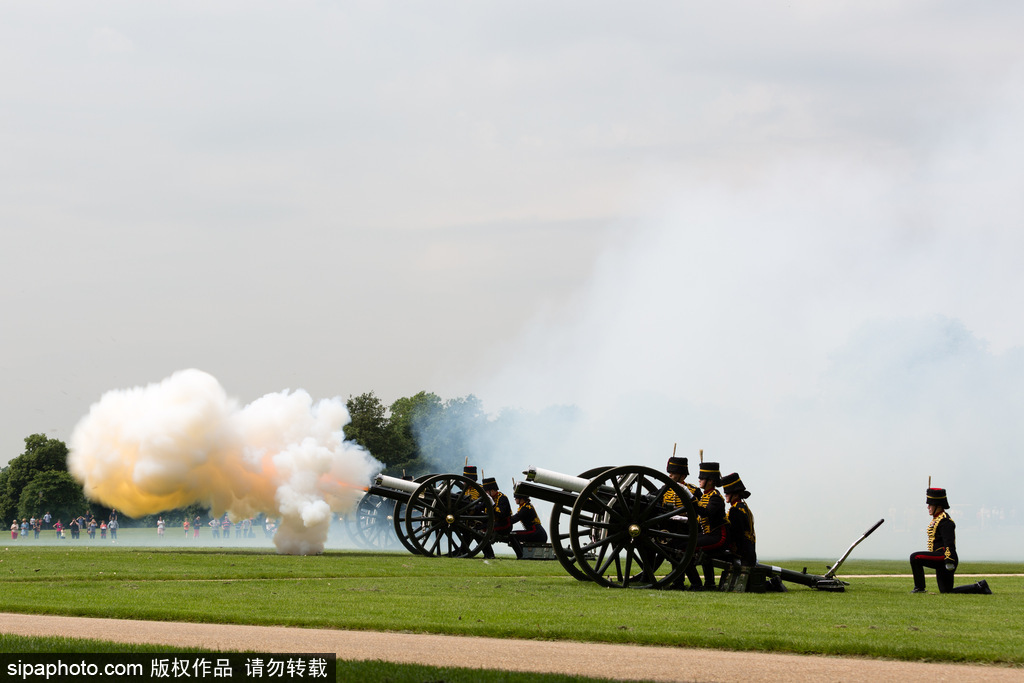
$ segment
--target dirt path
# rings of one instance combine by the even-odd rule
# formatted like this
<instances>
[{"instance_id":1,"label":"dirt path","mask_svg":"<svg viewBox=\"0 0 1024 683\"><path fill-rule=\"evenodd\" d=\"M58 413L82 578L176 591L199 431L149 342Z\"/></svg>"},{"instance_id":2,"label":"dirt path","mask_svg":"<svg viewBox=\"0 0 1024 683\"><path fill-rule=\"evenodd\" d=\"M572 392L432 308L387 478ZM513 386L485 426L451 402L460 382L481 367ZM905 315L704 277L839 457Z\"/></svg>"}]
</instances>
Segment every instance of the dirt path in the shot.
<instances>
[{"instance_id":1,"label":"dirt path","mask_svg":"<svg viewBox=\"0 0 1024 683\"><path fill-rule=\"evenodd\" d=\"M1024 682L1024 670L987 666L972 666L678 648L539 641L516 641L515 645L500 639L393 633L84 618L0 613L0 632L19 635L84 637L127 643L145 643L200 647L218 650L252 650L267 653L306 652L335 652L341 660L378 660L446 667L491 668L521 671L600 676L627 680L735 682L739 680L757 682L802 681L899 681L903 683L936 683L940 681ZM699 662L700 674L691 673Z\"/></svg>"}]
</instances>

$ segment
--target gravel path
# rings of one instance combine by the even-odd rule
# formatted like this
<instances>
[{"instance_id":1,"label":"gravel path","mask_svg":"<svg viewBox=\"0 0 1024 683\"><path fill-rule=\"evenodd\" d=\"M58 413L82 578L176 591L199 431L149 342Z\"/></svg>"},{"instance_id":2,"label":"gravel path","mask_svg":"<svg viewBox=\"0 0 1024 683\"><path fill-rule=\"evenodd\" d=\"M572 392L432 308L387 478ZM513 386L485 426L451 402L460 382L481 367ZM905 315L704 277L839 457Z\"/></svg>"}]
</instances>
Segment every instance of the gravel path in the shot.
<instances>
[{"instance_id":1,"label":"gravel path","mask_svg":"<svg viewBox=\"0 0 1024 683\"><path fill-rule=\"evenodd\" d=\"M0 632L28 636L64 635L129 643L147 643L221 650L250 650L268 653L307 652L335 652L341 660L379 660L447 667L485 668L598 676L627 680L736 682L823 681L899 681L903 683L936 683L942 681L1001 682L1024 682L1024 669L795 655L549 641L509 641L500 639L393 633L84 618L0 613ZM700 674L692 673L699 662Z\"/></svg>"}]
</instances>

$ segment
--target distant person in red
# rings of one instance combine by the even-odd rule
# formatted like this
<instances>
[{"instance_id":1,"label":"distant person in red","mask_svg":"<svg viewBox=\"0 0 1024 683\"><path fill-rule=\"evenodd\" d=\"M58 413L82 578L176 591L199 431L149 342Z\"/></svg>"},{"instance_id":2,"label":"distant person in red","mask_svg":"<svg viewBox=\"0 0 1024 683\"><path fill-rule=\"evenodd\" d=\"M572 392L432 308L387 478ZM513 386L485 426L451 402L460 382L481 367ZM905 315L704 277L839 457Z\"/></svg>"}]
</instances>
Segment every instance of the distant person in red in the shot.
<instances>
[{"instance_id":1,"label":"distant person in red","mask_svg":"<svg viewBox=\"0 0 1024 683\"><path fill-rule=\"evenodd\" d=\"M932 518L927 530L928 542L928 550L911 553L910 560L914 581L913 593L926 593L924 567L936 569L936 580L940 593L957 593L992 594L985 579L976 583L953 588L954 576L958 563L955 535L955 523L947 513L949 506L945 488L928 488L926 492L926 502L928 511Z\"/></svg>"}]
</instances>

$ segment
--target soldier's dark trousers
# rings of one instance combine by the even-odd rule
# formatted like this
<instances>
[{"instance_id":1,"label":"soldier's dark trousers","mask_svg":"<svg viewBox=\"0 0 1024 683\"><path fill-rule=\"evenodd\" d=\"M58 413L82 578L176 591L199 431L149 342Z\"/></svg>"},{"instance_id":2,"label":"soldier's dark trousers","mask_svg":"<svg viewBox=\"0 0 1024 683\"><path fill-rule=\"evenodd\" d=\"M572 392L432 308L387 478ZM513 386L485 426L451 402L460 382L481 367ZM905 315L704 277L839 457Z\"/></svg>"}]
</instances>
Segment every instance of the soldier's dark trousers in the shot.
<instances>
[{"instance_id":1,"label":"soldier's dark trousers","mask_svg":"<svg viewBox=\"0 0 1024 683\"><path fill-rule=\"evenodd\" d=\"M947 593L953 591L954 572L945 568L946 560L944 553L935 553L928 551L922 551L911 554L910 559L915 589L925 590L925 578L924 571L925 567L936 569L936 580L940 593Z\"/></svg>"},{"instance_id":2,"label":"soldier's dark trousers","mask_svg":"<svg viewBox=\"0 0 1024 683\"><path fill-rule=\"evenodd\" d=\"M924 568L933 568L936 572L936 580L940 593L977 594L984 594L988 592L978 583L968 584L953 588L955 571L946 568L946 559L944 554L927 551L922 551L911 554L910 559L915 589L925 590Z\"/></svg>"},{"instance_id":3,"label":"soldier's dark trousers","mask_svg":"<svg viewBox=\"0 0 1024 683\"><path fill-rule=\"evenodd\" d=\"M529 531L525 530L512 532L512 534L520 543L537 543L542 544L547 542L548 537L545 529L540 526L536 526L533 530Z\"/></svg>"},{"instance_id":4,"label":"soldier's dark trousers","mask_svg":"<svg viewBox=\"0 0 1024 683\"><path fill-rule=\"evenodd\" d=\"M727 548L727 542L726 529L724 526L719 529L713 531L707 534L703 533L699 534L697 541L696 548L704 553L704 558L702 564L704 576L704 587L708 589L715 586L714 567L712 561L719 554Z\"/></svg>"}]
</instances>

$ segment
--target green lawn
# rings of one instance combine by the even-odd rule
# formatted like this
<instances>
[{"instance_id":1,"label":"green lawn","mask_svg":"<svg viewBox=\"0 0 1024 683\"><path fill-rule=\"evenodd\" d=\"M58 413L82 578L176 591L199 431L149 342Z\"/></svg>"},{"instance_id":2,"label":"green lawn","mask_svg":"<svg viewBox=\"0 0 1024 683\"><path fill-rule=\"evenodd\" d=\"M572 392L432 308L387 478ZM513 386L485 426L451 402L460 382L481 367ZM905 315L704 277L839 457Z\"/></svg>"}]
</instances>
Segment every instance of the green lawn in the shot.
<instances>
[{"instance_id":1,"label":"green lawn","mask_svg":"<svg viewBox=\"0 0 1024 683\"><path fill-rule=\"evenodd\" d=\"M1020 564L962 564L961 573L987 573L994 596L911 594L909 578L856 578L856 574L908 573L906 562L849 561L842 574L852 583L845 593L831 594L792 585L789 593L757 595L604 589L569 577L557 562L459 560L417 557L406 553L331 552L309 557L276 556L271 550L135 548L81 544L40 547L25 543L0 549L0 611L164 620L442 633L512 638L555 639L881 657L899 659L1024 664L1024 639L1018 626L1024 603L1024 578L998 575L1024 571ZM823 560L773 561L789 568L823 572Z\"/></svg>"}]
</instances>

